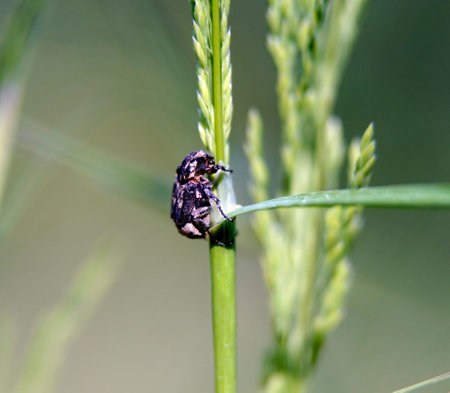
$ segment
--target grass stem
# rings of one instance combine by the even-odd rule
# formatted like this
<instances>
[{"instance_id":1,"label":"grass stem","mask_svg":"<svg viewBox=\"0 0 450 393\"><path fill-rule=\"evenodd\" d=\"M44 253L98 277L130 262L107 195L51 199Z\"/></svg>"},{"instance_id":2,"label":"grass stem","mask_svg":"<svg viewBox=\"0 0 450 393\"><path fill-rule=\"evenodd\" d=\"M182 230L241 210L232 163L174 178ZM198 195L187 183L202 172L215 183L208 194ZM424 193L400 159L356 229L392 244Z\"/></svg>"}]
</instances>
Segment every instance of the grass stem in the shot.
<instances>
[{"instance_id":1,"label":"grass stem","mask_svg":"<svg viewBox=\"0 0 450 393\"><path fill-rule=\"evenodd\" d=\"M235 228L234 223L224 222L214 234L214 238L224 244L231 244L231 246L218 245L217 241L211 240L210 245L210 255L212 302L214 348L215 370L215 385L216 393L236 393L236 305L235 282L235 248L234 244L235 234ZM222 58L221 13L222 9L220 0L211 0L212 29L212 51L213 93L214 123L215 154L216 162L225 162L227 158L226 153L224 126L222 76ZM225 199L225 195L219 195L219 199ZM225 190L226 194L231 190Z\"/></svg>"},{"instance_id":2,"label":"grass stem","mask_svg":"<svg viewBox=\"0 0 450 393\"><path fill-rule=\"evenodd\" d=\"M224 247L211 242L210 251L211 282L214 346L215 372L215 379L216 393L236 393L236 306L235 283L235 249L234 245L230 247ZM222 234L221 239L225 238L229 239L234 238L234 223L226 223L222 225L218 232Z\"/></svg>"}]
</instances>

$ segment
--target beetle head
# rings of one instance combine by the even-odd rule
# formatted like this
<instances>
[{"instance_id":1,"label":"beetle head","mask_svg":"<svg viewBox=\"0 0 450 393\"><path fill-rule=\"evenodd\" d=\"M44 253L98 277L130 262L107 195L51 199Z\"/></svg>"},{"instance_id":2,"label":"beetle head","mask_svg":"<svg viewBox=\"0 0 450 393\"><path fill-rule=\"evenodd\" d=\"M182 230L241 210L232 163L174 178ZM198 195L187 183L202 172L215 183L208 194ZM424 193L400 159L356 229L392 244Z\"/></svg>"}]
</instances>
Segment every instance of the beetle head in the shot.
<instances>
[{"instance_id":1,"label":"beetle head","mask_svg":"<svg viewBox=\"0 0 450 393\"><path fill-rule=\"evenodd\" d=\"M206 174L210 174L215 173L218 171L215 164L214 157L207 153L202 150L198 150L193 152L186 156L181 164L177 169L177 178L179 182L184 183L189 181L194 180Z\"/></svg>"}]
</instances>

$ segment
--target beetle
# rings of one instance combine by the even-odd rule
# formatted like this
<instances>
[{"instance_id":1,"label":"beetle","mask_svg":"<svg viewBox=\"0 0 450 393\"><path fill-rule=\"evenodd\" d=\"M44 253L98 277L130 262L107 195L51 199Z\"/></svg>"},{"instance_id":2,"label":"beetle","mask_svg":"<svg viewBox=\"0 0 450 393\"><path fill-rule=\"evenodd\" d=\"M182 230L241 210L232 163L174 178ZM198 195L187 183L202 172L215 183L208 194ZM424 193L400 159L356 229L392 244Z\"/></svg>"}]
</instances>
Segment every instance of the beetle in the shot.
<instances>
[{"instance_id":1,"label":"beetle","mask_svg":"<svg viewBox=\"0 0 450 393\"><path fill-rule=\"evenodd\" d=\"M189 238L204 238L208 235L219 244L223 244L215 240L209 231L210 225L210 215L212 208L211 200L215 203L223 217L229 221L234 221L226 215L221 208L220 201L212 191L213 183L205 176L217 173L220 170L227 172L232 172L231 170L222 165L216 164L213 156L202 150L198 150L187 155L177 169L173 187L172 197L171 216L180 234Z\"/></svg>"}]
</instances>

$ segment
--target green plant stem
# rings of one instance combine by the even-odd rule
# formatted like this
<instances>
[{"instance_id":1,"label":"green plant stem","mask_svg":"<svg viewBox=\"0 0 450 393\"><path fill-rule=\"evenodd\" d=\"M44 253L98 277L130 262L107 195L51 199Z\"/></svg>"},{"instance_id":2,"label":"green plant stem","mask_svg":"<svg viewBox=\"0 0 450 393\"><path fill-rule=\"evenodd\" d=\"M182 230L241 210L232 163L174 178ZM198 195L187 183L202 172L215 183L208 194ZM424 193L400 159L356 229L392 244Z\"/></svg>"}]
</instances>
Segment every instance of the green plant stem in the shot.
<instances>
[{"instance_id":1,"label":"green plant stem","mask_svg":"<svg viewBox=\"0 0 450 393\"><path fill-rule=\"evenodd\" d=\"M219 0L212 0L212 30L213 40L212 44L213 56L213 95L214 117L215 149L216 147L215 156L217 162L224 161L225 157L225 153L223 141L223 124L222 101L222 86L221 77L222 73L221 54L220 20L220 13Z\"/></svg>"},{"instance_id":2,"label":"green plant stem","mask_svg":"<svg viewBox=\"0 0 450 393\"><path fill-rule=\"evenodd\" d=\"M234 244L229 247L224 247L217 244L211 239L210 246L210 257L213 325L215 370L215 381L216 393L236 393L236 306L235 283L235 249ZM216 239L221 239L221 241L234 241L235 234L234 223L225 222L214 235Z\"/></svg>"},{"instance_id":3,"label":"green plant stem","mask_svg":"<svg viewBox=\"0 0 450 393\"><path fill-rule=\"evenodd\" d=\"M236 305L235 282L235 248L234 244L235 234L234 223L224 222L214 234L214 238L225 244L232 244L232 246L226 247L220 245L211 238L210 245L211 282L215 369L215 393L236 393ZM222 96L222 53L220 27L221 17L219 0L212 0L211 5L212 24L213 90L215 153L216 162L225 162L225 155ZM225 196L219 194L219 199Z\"/></svg>"}]
</instances>

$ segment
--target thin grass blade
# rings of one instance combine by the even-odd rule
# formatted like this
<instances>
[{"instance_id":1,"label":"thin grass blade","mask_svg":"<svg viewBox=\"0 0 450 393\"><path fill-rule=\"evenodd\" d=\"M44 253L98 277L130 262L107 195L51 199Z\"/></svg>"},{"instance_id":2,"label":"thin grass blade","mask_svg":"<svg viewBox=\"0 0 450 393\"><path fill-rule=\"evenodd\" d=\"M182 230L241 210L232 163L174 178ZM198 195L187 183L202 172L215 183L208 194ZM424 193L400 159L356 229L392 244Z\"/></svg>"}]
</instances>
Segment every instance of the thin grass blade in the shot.
<instances>
[{"instance_id":1,"label":"thin grass blade","mask_svg":"<svg viewBox=\"0 0 450 393\"><path fill-rule=\"evenodd\" d=\"M450 379L450 371L435 377L430 378L426 380L407 387L397 390L391 393L408 393L414 390L428 386L435 383L441 382L447 379Z\"/></svg>"},{"instance_id":2,"label":"thin grass blade","mask_svg":"<svg viewBox=\"0 0 450 393\"><path fill-rule=\"evenodd\" d=\"M371 187L354 190L345 189L339 190L322 191L307 193L291 196L281 197L241 207L226 214L230 217L235 217L257 211L282 208L301 207L331 207L336 205L349 206L363 206L369 208L417 208L450 209L450 183L438 183L436 184L423 184L401 185Z\"/></svg>"},{"instance_id":3,"label":"thin grass blade","mask_svg":"<svg viewBox=\"0 0 450 393\"><path fill-rule=\"evenodd\" d=\"M101 153L60 133L44 129L40 127L30 126L26 132L19 133L18 138L19 144L24 147L48 158L56 160L69 165L74 169L82 172L100 182L103 186L164 211L168 211L171 191L171 184L169 180L143 169Z\"/></svg>"}]
</instances>

